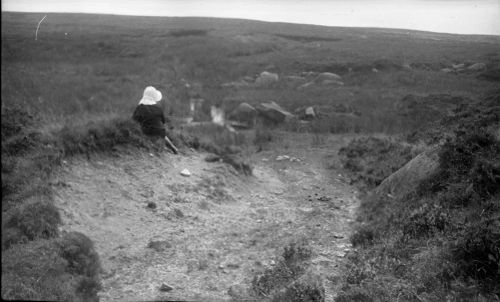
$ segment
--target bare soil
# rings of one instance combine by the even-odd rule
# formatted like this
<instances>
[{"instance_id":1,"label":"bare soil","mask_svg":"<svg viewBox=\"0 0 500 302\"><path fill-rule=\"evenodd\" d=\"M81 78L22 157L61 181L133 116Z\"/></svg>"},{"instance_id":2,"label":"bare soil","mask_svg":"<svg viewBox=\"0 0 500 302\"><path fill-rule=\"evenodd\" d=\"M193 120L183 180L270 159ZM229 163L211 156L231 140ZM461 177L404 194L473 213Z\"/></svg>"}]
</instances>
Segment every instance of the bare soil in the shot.
<instances>
[{"instance_id":1,"label":"bare soil","mask_svg":"<svg viewBox=\"0 0 500 302\"><path fill-rule=\"evenodd\" d=\"M175 156L168 153L152 154L141 151L134 153L93 157L90 161L85 158L75 158L65 164L56 177L56 203L63 215L63 231L79 231L89 236L94 242L103 266L103 288L99 295L102 301L126 301L166 299L215 301L231 300L227 290L235 283L248 288L254 275L270 266L289 242L306 242L313 250L311 271L322 279L326 292L326 301L332 301L337 290L339 277L342 273L345 254L352 248L348 240L354 215L358 205L357 192L340 173L340 164L337 157L338 148L345 144L350 137L344 136L315 137L304 135L289 136L284 133L263 151L253 155L254 175L248 177L240 175L232 168L222 163L207 163L204 159L207 154L190 151L183 155ZM159 291L162 283L174 288L168 292ZM179 173L187 168L192 175L186 178ZM295 160L287 159L277 160L279 155L286 155Z\"/></svg>"}]
</instances>

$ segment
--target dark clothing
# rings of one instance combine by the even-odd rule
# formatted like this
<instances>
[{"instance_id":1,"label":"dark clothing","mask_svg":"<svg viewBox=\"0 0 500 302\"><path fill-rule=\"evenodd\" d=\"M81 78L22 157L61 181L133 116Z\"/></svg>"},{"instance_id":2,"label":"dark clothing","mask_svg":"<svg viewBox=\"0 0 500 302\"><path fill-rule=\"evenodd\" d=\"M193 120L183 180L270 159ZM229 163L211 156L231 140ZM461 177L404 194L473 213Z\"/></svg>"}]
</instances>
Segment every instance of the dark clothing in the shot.
<instances>
[{"instance_id":1,"label":"dark clothing","mask_svg":"<svg viewBox=\"0 0 500 302\"><path fill-rule=\"evenodd\" d=\"M164 137L167 135L164 124L166 123L166 120L162 110L159 106L155 105L149 105L140 104L136 108L133 114L133 119L139 123L144 134L150 136L159 136Z\"/></svg>"}]
</instances>

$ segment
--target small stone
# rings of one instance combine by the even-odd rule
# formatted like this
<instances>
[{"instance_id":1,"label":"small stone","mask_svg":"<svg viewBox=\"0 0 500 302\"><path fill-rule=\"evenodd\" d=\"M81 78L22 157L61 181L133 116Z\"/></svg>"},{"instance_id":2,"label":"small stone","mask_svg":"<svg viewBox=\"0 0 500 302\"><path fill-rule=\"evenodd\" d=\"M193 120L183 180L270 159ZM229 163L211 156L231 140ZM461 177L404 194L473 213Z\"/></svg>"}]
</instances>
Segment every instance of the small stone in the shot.
<instances>
[{"instance_id":1,"label":"small stone","mask_svg":"<svg viewBox=\"0 0 500 302\"><path fill-rule=\"evenodd\" d=\"M239 264L235 263L230 263L226 264L226 267L230 269L237 269L241 266Z\"/></svg>"},{"instance_id":2,"label":"small stone","mask_svg":"<svg viewBox=\"0 0 500 302\"><path fill-rule=\"evenodd\" d=\"M191 172L187 169L183 169L180 173L182 176L189 177L191 174Z\"/></svg>"},{"instance_id":3,"label":"small stone","mask_svg":"<svg viewBox=\"0 0 500 302\"><path fill-rule=\"evenodd\" d=\"M341 251L337 252L336 251L335 255L340 258L346 257L345 256L345 252L339 252Z\"/></svg>"},{"instance_id":4,"label":"small stone","mask_svg":"<svg viewBox=\"0 0 500 302\"><path fill-rule=\"evenodd\" d=\"M172 245L166 241L150 241L147 247L156 251L157 252L161 252L167 249L172 247Z\"/></svg>"},{"instance_id":5,"label":"small stone","mask_svg":"<svg viewBox=\"0 0 500 302\"><path fill-rule=\"evenodd\" d=\"M164 283L163 282L159 289L161 291L168 292L173 290L173 287L170 286Z\"/></svg>"}]
</instances>

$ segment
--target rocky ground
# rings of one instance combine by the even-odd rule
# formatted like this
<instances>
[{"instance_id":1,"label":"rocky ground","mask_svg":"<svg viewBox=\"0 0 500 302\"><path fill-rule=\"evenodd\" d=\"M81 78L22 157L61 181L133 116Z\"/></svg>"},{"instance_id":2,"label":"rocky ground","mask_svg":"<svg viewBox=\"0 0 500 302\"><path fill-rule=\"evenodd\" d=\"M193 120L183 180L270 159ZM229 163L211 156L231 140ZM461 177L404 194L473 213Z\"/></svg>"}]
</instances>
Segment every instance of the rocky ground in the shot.
<instances>
[{"instance_id":1,"label":"rocky ground","mask_svg":"<svg viewBox=\"0 0 500 302\"><path fill-rule=\"evenodd\" d=\"M272 265L285 246L292 242L305 242L312 248L313 254L310 271L321 278L326 291L326 301L333 301L346 254L352 248L348 240L354 215L358 205L357 192L342 175L337 156L338 149L350 138L345 136L292 136L281 135L263 151L253 155L254 171L253 176L242 176L224 163L209 163L204 160L207 154L189 151L177 157L168 153L152 154L141 151L113 156L97 156L90 159L75 158L66 163L59 172L54 183L57 192L56 203L63 214L63 231L81 231L94 241L103 265L103 288L99 295L102 301L121 301L167 299L215 301L230 300L240 289L249 288L254 275ZM180 172L188 168L191 176L182 176Z\"/></svg>"}]
</instances>

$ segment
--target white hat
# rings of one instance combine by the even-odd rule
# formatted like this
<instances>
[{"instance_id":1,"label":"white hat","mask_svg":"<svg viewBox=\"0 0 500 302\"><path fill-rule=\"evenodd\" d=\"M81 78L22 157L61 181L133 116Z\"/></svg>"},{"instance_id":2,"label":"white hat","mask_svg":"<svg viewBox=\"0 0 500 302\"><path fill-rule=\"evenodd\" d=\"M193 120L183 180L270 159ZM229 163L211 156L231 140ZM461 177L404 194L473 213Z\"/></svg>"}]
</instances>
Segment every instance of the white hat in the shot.
<instances>
[{"instance_id":1,"label":"white hat","mask_svg":"<svg viewBox=\"0 0 500 302\"><path fill-rule=\"evenodd\" d=\"M152 86L149 86L145 88L142 99L140 100L139 104L148 105L154 105L162 99L162 93Z\"/></svg>"}]
</instances>

